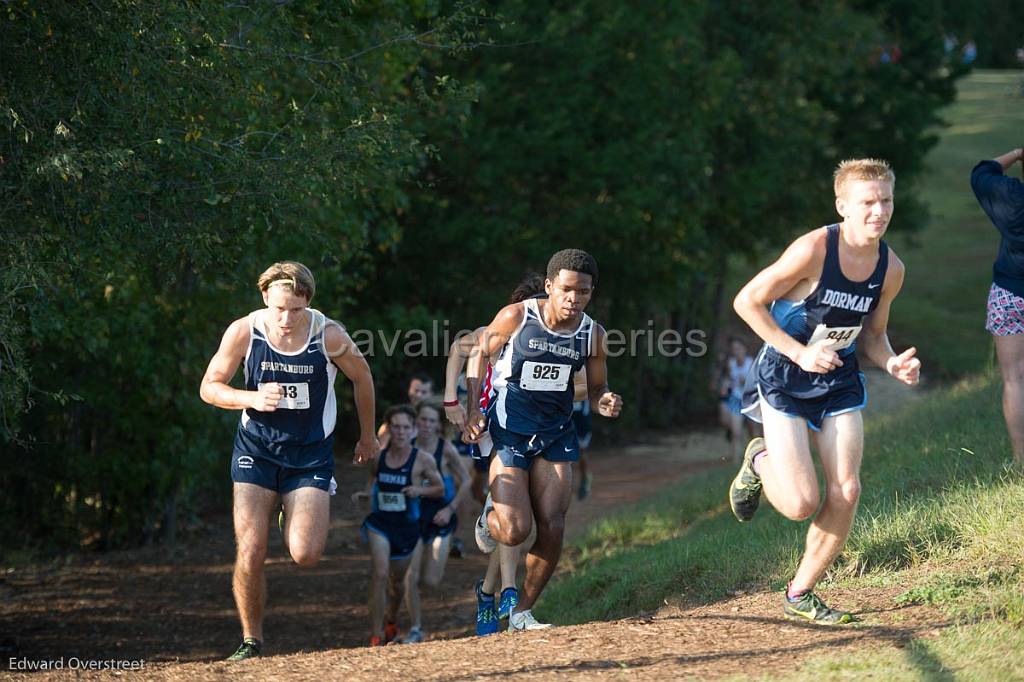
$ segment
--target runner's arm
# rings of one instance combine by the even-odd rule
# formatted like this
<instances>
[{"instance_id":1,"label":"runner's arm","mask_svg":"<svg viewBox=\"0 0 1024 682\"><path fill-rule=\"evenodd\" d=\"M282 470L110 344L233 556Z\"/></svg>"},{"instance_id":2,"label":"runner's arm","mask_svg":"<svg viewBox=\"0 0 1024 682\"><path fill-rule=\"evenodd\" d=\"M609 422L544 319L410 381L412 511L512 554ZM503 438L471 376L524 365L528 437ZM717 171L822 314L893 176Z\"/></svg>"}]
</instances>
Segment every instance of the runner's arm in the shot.
<instances>
[{"instance_id":1,"label":"runner's arm","mask_svg":"<svg viewBox=\"0 0 1024 682\"><path fill-rule=\"evenodd\" d=\"M374 484L376 480L377 470L377 466L374 461L367 469L368 475L366 488L362 490L358 490L353 493L351 497L352 502L358 504L359 501L364 499L369 500L371 497Z\"/></svg>"},{"instance_id":2,"label":"runner's arm","mask_svg":"<svg viewBox=\"0 0 1024 682\"><path fill-rule=\"evenodd\" d=\"M825 347L826 343L817 344L813 347L805 346L784 331L776 322L768 310L769 305L789 292L802 281L819 279L823 268L826 243L826 231L816 230L796 239L784 252L777 261L760 272L740 290L733 302L734 309L759 337L808 372L826 373L843 363L835 352Z\"/></svg>"},{"instance_id":3,"label":"runner's arm","mask_svg":"<svg viewBox=\"0 0 1024 682\"><path fill-rule=\"evenodd\" d=\"M431 484L427 486L419 484L407 486L402 491L407 497L441 497L444 492L443 480L432 456L421 451L417 451L416 460L413 466L412 475L412 481L421 481L425 479Z\"/></svg>"},{"instance_id":4,"label":"runner's arm","mask_svg":"<svg viewBox=\"0 0 1024 682\"><path fill-rule=\"evenodd\" d=\"M251 408L263 411L273 411L283 394L277 383L264 384L263 389L258 392L232 388L228 383L234 375L245 356L250 339L248 318L242 318L233 322L224 333L218 350L211 360L201 383L200 396L204 402L224 409L239 410Z\"/></svg>"},{"instance_id":5,"label":"runner's arm","mask_svg":"<svg viewBox=\"0 0 1024 682\"><path fill-rule=\"evenodd\" d=\"M916 348L912 347L897 355L891 345L887 333L887 326L891 303L899 292L904 282L905 268L901 260L890 250L888 270L877 307L865 320L864 327L860 337L860 345L864 353L871 361L902 382L912 385L918 382L921 362L915 356Z\"/></svg>"},{"instance_id":6,"label":"runner's arm","mask_svg":"<svg viewBox=\"0 0 1024 682\"><path fill-rule=\"evenodd\" d=\"M589 395L587 380L587 376L586 367L584 366L580 371L575 374L574 379L574 401L580 401L587 400Z\"/></svg>"},{"instance_id":7,"label":"runner's arm","mask_svg":"<svg viewBox=\"0 0 1024 682\"><path fill-rule=\"evenodd\" d=\"M454 513L464 501L470 497L472 493L472 480L468 470L465 464L465 458L460 455L453 444L449 441L445 442L444 457L450 470L458 482L458 487L455 495L449 505Z\"/></svg>"},{"instance_id":8,"label":"runner's arm","mask_svg":"<svg viewBox=\"0 0 1024 682\"><path fill-rule=\"evenodd\" d=\"M479 328L469 334L457 338L451 346L446 366L445 375L444 402L449 404L458 400L458 378L476 346L480 331L485 328ZM462 404L451 406L447 404L444 406L446 417L455 425L462 429L466 423L467 413L465 408Z\"/></svg>"},{"instance_id":9,"label":"runner's arm","mask_svg":"<svg viewBox=\"0 0 1024 682\"><path fill-rule=\"evenodd\" d=\"M470 357L467 372L467 388L468 392L467 407L469 414L467 422L467 437L472 443L482 434L486 424L479 407L482 378L486 371L486 364L489 358L497 355L522 323L525 307L520 303L505 306L481 333L477 347Z\"/></svg>"},{"instance_id":10,"label":"runner's arm","mask_svg":"<svg viewBox=\"0 0 1024 682\"><path fill-rule=\"evenodd\" d=\"M329 324L324 332L325 346L332 361L352 383L354 396L360 427L360 438L355 448L354 463L361 464L375 457L380 450L374 427L375 421L375 394L372 373L364 357L349 335L339 324Z\"/></svg>"},{"instance_id":11,"label":"runner's arm","mask_svg":"<svg viewBox=\"0 0 1024 682\"><path fill-rule=\"evenodd\" d=\"M614 418L619 416L623 402L621 396L610 391L607 382L607 359L606 334L603 326L594 323L591 353L587 357L586 366L587 390L592 410L605 417Z\"/></svg>"}]
</instances>

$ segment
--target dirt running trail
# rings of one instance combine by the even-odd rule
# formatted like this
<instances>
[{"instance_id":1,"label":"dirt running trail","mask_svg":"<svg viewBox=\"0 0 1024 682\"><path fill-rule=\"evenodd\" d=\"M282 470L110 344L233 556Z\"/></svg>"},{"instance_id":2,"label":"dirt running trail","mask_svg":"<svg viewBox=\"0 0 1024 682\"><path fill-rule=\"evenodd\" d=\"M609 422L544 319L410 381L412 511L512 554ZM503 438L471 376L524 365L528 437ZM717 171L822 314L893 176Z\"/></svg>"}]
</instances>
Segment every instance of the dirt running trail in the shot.
<instances>
[{"instance_id":1,"label":"dirt running trail","mask_svg":"<svg viewBox=\"0 0 1024 682\"><path fill-rule=\"evenodd\" d=\"M7 670L12 661L62 661L65 669L31 674L36 679L110 678L113 673L70 670L76 659L91 661L145 661L144 671L119 673L123 679L309 679L379 680L383 678L458 680L527 676L545 679L572 673L584 678L664 679L691 676L702 678L793 669L794 662L809 656L866 646L901 645L942 625L938 615L910 613L923 607L862 613L863 624L853 629L823 630L780 619L777 595L749 594L718 603L613 622L587 624L516 636L471 637L475 609L471 586L485 569L485 558L474 549L470 516L463 517L459 533L468 549L465 558L450 560L443 589L424 593L424 627L429 640L420 645L365 648L369 628L366 604L369 558L356 533L363 514L348 502L350 493L364 485L365 471L350 465L339 465L340 494L332 500L332 525L325 557L316 567L301 570L289 561L277 533L272 531L267 571L269 601L265 624L264 658L230 666L221 660L236 647L240 631L231 592L233 545L229 516L215 520L204 533L180 544L172 556L155 549L77 556L60 566L5 569L0 579L0 677L24 678ZM589 523L700 470L723 465L727 444L718 431L664 436L649 444L593 452L594 492L584 503L573 502L568 521L569 538L578 536ZM861 604L892 604L891 594L837 593L836 599L855 608ZM906 396L899 390L872 399L871 412L883 413ZM886 379L872 376L870 383L878 387ZM930 623L922 629L909 623Z\"/></svg>"}]
</instances>

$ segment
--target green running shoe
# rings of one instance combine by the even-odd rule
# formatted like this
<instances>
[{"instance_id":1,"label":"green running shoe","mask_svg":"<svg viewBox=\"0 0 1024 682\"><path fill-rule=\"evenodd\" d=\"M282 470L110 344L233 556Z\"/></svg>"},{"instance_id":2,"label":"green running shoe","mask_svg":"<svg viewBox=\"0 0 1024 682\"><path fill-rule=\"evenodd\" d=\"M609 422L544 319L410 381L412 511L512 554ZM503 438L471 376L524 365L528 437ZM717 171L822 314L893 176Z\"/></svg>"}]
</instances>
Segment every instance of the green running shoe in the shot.
<instances>
[{"instance_id":1,"label":"green running shoe","mask_svg":"<svg viewBox=\"0 0 1024 682\"><path fill-rule=\"evenodd\" d=\"M828 607L817 595L810 591L803 594L799 600L795 602L790 601L786 593L783 594L784 604L784 614L789 618L796 620L803 620L822 625L836 625L852 623L854 619L851 613Z\"/></svg>"},{"instance_id":2,"label":"green running shoe","mask_svg":"<svg viewBox=\"0 0 1024 682\"><path fill-rule=\"evenodd\" d=\"M260 650L261 643L257 640L253 638L245 638L235 653L230 656L226 660L230 662L236 662L258 657L261 655Z\"/></svg>"},{"instance_id":3,"label":"green running shoe","mask_svg":"<svg viewBox=\"0 0 1024 682\"><path fill-rule=\"evenodd\" d=\"M730 506L736 518L741 522L746 522L752 519L759 505L762 489L761 478L753 471L752 462L754 456L766 449L764 439L760 437L756 437L749 442L745 450L742 464L730 487L729 494Z\"/></svg>"}]
</instances>

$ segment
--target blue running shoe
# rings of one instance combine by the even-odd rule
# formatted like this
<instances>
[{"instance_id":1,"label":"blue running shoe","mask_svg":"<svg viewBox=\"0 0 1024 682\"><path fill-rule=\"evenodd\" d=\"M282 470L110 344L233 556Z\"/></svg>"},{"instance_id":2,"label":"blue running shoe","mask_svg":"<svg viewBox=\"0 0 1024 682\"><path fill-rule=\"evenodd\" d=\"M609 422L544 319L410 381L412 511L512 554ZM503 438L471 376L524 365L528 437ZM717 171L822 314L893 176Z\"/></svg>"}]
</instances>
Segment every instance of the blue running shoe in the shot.
<instances>
[{"instance_id":1,"label":"blue running shoe","mask_svg":"<svg viewBox=\"0 0 1024 682\"><path fill-rule=\"evenodd\" d=\"M518 590L514 587L505 588L501 593L497 613L499 619L506 619L519 603L519 599Z\"/></svg>"},{"instance_id":2,"label":"blue running shoe","mask_svg":"<svg viewBox=\"0 0 1024 682\"><path fill-rule=\"evenodd\" d=\"M499 625L494 595L487 595L482 592L482 588L483 580L479 580L475 588L477 600L476 633L479 636L484 636L498 633Z\"/></svg>"}]
</instances>

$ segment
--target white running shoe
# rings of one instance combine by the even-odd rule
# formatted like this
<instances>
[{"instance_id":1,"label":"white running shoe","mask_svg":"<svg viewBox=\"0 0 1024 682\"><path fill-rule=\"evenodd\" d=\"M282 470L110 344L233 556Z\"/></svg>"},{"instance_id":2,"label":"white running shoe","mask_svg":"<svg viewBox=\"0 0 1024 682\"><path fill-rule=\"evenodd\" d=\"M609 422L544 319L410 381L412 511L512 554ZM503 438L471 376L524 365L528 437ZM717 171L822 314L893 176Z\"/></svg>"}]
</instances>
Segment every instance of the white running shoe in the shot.
<instances>
[{"instance_id":1,"label":"white running shoe","mask_svg":"<svg viewBox=\"0 0 1024 682\"><path fill-rule=\"evenodd\" d=\"M515 612L511 613L508 620L509 621L508 632L548 629L554 626L552 624L542 623L538 622L532 613L532 610L527 610L520 612Z\"/></svg>"},{"instance_id":2,"label":"white running shoe","mask_svg":"<svg viewBox=\"0 0 1024 682\"><path fill-rule=\"evenodd\" d=\"M487 516L489 512L493 510L493 504L490 492L486 499L482 511L475 524L475 536L476 542L480 550L485 554L491 554L497 548L497 542L491 535L487 522Z\"/></svg>"}]
</instances>

